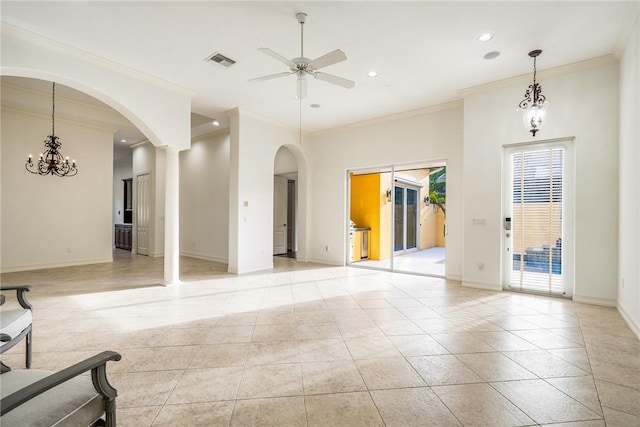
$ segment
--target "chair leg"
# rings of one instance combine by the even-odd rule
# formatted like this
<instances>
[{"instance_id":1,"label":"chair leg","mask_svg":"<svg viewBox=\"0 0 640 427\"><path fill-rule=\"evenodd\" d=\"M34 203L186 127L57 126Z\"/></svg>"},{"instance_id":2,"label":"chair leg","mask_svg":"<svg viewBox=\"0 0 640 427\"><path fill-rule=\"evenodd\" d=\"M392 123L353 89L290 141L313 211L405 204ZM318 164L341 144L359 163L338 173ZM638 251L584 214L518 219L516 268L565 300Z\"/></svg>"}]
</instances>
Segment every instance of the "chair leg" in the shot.
<instances>
[{"instance_id":1,"label":"chair leg","mask_svg":"<svg viewBox=\"0 0 640 427\"><path fill-rule=\"evenodd\" d=\"M26 336L26 367L28 370L31 366L32 358L32 333L30 330Z\"/></svg>"}]
</instances>

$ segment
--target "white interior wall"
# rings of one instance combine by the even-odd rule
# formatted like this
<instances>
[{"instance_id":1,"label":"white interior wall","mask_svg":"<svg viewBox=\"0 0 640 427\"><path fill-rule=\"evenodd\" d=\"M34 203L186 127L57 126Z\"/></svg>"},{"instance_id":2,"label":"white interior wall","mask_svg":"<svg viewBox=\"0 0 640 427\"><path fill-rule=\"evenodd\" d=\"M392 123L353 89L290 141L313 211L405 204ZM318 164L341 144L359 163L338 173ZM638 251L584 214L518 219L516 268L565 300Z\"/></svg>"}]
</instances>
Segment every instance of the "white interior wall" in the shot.
<instances>
[{"instance_id":1,"label":"white interior wall","mask_svg":"<svg viewBox=\"0 0 640 427\"><path fill-rule=\"evenodd\" d=\"M312 205L310 210L313 214L311 231L310 260L343 266L346 259L347 170L351 169L428 161L443 160L447 162L447 241L446 274L448 278L460 279L462 272L462 155L462 107L459 102L442 109L397 119L373 122L369 124L330 131L314 135L311 144L310 156L313 170Z\"/></svg>"},{"instance_id":2,"label":"white interior wall","mask_svg":"<svg viewBox=\"0 0 640 427\"><path fill-rule=\"evenodd\" d=\"M191 148L180 153L180 238L181 254L198 258L226 263L228 259L229 241L229 179L230 135L227 129L226 131L206 135L192 139Z\"/></svg>"},{"instance_id":3,"label":"white interior wall","mask_svg":"<svg viewBox=\"0 0 640 427\"><path fill-rule=\"evenodd\" d=\"M575 300L611 305L615 303L616 296L618 204L618 66L613 60L604 59L601 65L569 73L538 73L538 80L550 104L546 123L534 139L522 123L520 113L515 110L532 77L519 79L503 86L492 86L467 93L464 99L464 256L463 280L465 285L501 289L502 197L502 146L509 144L575 136ZM471 227L472 218L486 219L486 227Z\"/></svg>"},{"instance_id":4,"label":"white interior wall","mask_svg":"<svg viewBox=\"0 0 640 427\"><path fill-rule=\"evenodd\" d=\"M636 21L620 61L620 126L619 181L620 185L619 226L619 253L618 308L640 337L640 262L640 193L640 22L636 13Z\"/></svg>"},{"instance_id":5,"label":"white interior wall","mask_svg":"<svg viewBox=\"0 0 640 427\"><path fill-rule=\"evenodd\" d=\"M299 143L299 134L297 129L292 129L245 111L237 109L229 113L231 126L230 168L229 239L229 273L244 273L272 268L273 264L273 189L274 161L276 153L282 145L286 145L295 156L299 173L299 247L299 259L306 260L307 174L305 156L306 142Z\"/></svg>"},{"instance_id":6,"label":"white interior wall","mask_svg":"<svg viewBox=\"0 0 640 427\"><path fill-rule=\"evenodd\" d=\"M107 262L112 261L112 215L113 131L89 127L77 123L56 119L56 133L62 143L62 154L77 159L79 173L74 177L37 176L27 172L24 166L29 152L36 159L44 147L43 141L51 132L51 118L12 110L3 109L1 120L1 208L1 268L3 272Z\"/></svg>"}]
</instances>

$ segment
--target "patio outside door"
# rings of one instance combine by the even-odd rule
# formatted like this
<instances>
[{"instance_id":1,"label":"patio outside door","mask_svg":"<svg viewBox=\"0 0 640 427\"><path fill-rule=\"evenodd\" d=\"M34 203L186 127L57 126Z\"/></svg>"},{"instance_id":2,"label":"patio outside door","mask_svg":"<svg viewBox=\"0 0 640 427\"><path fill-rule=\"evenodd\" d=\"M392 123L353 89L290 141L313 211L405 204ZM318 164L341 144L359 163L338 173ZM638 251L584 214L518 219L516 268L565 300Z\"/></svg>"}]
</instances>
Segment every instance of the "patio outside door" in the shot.
<instances>
[{"instance_id":1,"label":"patio outside door","mask_svg":"<svg viewBox=\"0 0 640 427\"><path fill-rule=\"evenodd\" d=\"M417 249L418 235L418 189L395 185L394 222L394 252L399 252Z\"/></svg>"},{"instance_id":2,"label":"patio outside door","mask_svg":"<svg viewBox=\"0 0 640 427\"><path fill-rule=\"evenodd\" d=\"M505 289L569 296L572 292L573 236L570 225L572 216L571 179L566 143L548 143L509 148L505 150L505 200L503 230L504 246L503 271Z\"/></svg>"}]
</instances>

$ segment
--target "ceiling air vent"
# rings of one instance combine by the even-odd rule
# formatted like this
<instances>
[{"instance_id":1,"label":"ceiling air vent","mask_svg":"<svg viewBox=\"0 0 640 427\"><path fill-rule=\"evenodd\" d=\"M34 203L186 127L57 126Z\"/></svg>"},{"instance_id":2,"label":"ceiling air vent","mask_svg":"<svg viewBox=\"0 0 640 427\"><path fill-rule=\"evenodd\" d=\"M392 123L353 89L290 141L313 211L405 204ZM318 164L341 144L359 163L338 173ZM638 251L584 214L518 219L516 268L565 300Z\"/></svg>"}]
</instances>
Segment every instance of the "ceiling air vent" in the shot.
<instances>
[{"instance_id":1,"label":"ceiling air vent","mask_svg":"<svg viewBox=\"0 0 640 427\"><path fill-rule=\"evenodd\" d=\"M237 62L233 60L217 52L216 52L205 59L206 62L212 62L217 63L227 68L236 63Z\"/></svg>"}]
</instances>

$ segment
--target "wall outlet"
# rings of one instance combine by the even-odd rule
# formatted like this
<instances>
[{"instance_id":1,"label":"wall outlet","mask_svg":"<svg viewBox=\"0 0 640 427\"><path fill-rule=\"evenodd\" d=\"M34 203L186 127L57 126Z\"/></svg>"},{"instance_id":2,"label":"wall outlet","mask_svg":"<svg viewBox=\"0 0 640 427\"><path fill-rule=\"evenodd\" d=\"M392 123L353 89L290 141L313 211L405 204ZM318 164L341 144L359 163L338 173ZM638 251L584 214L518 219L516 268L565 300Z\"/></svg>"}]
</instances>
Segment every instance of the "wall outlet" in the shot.
<instances>
[{"instance_id":1,"label":"wall outlet","mask_svg":"<svg viewBox=\"0 0 640 427\"><path fill-rule=\"evenodd\" d=\"M325 251L328 252L329 252L329 247L327 244L325 247Z\"/></svg>"},{"instance_id":2,"label":"wall outlet","mask_svg":"<svg viewBox=\"0 0 640 427\"><path fill-rule=\"evenodd\" d=\"M625 286L625 281L626 280L622 279L622 288L626 287Z\"/></svg>"},{"instance_id":3,"label":"wall outlet","mask_svg":"<svg viewBox=\"0 0 640 427\"><path fill-rule=\"evenodd\" d=\"M486 219L482 218L473 218L472 221L472 226L486 226Z\"/></svg>"},{"instance_id":4,"label":"wall outlet","mask_svg":"<svg viewBox=\"0 0 640 427\"><path fill-rule=\"evenodd\" d=\"M479 262L478 264L477 262L477 269L480 270L484 270L485 264L483 262Z\"/></svg>"}]
</instances>

